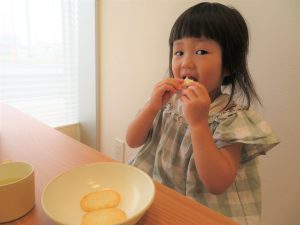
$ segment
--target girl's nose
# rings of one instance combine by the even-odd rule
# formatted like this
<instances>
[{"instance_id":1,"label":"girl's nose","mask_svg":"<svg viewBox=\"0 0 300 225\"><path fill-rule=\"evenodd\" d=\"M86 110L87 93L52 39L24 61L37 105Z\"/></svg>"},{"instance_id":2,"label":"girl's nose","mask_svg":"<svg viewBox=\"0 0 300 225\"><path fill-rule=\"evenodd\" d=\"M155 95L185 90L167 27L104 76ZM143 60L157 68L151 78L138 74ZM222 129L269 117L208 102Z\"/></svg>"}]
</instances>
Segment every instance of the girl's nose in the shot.
<instances>
[{"instance_id":1,"label":"girl's nose","mask_svg":"<svg viewBox=\"0 0 300 225\"><path fill-rule=\"evenodd\" d=\"M185 57L184 58L182 63L182 67L185 69L190 69L194 67L194 63L192 57L187 56Z\"/></svg>"}]
</instances>

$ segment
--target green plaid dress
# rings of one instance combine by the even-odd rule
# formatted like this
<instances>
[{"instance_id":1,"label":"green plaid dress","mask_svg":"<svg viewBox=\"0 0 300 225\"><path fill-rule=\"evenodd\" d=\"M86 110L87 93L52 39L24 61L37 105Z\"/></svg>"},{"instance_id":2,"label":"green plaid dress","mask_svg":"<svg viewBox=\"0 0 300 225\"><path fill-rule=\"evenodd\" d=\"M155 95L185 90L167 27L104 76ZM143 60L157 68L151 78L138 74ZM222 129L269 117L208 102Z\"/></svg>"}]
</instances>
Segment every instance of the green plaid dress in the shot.
<instances>
[{"instance_id":1,"label":"green plaid dress","mask_svg":"<svg viewBox=\"0 0 300 225\"><path fill-rule=\"evenodd\" d=\"M257 165L258 161L256 156L264 154L275 145L279 143L278 139L274 134L268 124L258 116L255 112L233 104L227 110L222 111L228 100L228 95L220 95L211 105L209 115L209 124L215 144L219 148L236 143L243 143L240 164L235 180L225 193L219 195L215 195L208 192L199 178L194 161L191 138L188 125L184 120L182 110L183 105L178 95L174 95L167 105L158 113L153 123L153 126L148 136L145 144L133 159L129 163L145 171L157 181L168 186L208 207L217 211L235 220L241 224L253 225L260 223L261 207L261 203L260 180Z\"/></svg>"}]
</instances>

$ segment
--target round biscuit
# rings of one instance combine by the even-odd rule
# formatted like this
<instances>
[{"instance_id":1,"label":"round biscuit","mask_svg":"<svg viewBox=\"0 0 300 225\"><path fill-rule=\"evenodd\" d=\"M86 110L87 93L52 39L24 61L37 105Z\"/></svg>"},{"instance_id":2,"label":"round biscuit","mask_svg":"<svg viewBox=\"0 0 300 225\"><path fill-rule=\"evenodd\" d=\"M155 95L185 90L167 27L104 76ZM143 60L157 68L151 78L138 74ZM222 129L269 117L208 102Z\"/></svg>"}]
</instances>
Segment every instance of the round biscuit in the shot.
<instances>
[{"instance_id":1,"label":"round biscuit","mask_svg":"<svg viewBox=\"0 0 300 225\"><path fill-rule=\"evenodd\" d=\"M193 80L192 80L187 77L184 79L183 87L186 88L187 88L189 83L193 82Z\"/></svg>"},{"instance_id":2,"label":"round biscuit","mask_svg":"<svg viewBox=\"0 0 300 225\"><path fill-rule=\"evenodd\" d=\"M83 210L87 212L93 211L99 209L111 208L116 207L118 206L121 200L121 197L119 193L111 189L104 189L99 191L91 192L83 196L80 202L80 205Z\"/></svg>"},{"instance_id":3,"label":"round biscuit","mask_svg":"<svg viewBox=\"0 0 300 225\"><path fill-rule=\"evenodd\" d=\"M126 219L126 215L125 212L118 208L107 208L105 209L101 209L86 213L83 218L82 221L81 225L111 225L119 223L125 220Z\"/></svg>"}]
</instances>

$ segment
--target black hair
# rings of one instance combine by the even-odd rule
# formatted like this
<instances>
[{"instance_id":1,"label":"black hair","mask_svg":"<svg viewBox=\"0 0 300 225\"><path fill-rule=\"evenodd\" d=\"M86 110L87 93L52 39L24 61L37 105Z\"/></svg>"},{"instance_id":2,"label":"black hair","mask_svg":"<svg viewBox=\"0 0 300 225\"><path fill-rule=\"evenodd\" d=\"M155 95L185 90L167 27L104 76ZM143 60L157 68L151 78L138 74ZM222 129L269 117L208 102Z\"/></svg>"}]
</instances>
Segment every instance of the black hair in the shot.
<instances>
[{"instance_id":1,"label":"black hair","mask_svg":"<svg viewBox=\"0 0 300 225\"><path fill-rule=\"evenodd\" d=\"M248 70L247 63L247 58L249 46L249 38L247 25L243 17L236 9L217 3L213 3L203 2L189 8L178 17L173 26L170 33L169 40L170 53L169 58L169 68L170 76L173 77L172 67L173 47L174 41L187 37L193 37L197 38L204 37L215 41L220 45L222 52L222 70L227 72L227 76L223 76L223 80L222 83L223 87L230 87L230 96L228 104L233 100L233 96L238 92L246 99L248 109L250 106L253 99L261 103L260 99L255 90L254 85Z\"/></svg>"}]
</instances>

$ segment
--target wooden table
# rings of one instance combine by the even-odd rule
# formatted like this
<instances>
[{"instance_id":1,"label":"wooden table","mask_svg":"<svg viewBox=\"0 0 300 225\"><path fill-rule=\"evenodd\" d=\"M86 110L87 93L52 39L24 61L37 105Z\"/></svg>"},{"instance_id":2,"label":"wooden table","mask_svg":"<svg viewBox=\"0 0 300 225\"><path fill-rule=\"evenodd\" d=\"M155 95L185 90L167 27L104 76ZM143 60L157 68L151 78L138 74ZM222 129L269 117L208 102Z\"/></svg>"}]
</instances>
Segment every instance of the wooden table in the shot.
<instances>
[{"instance_id":1,"label":"wooden table","mask_svg":"<svg viewBox=\"0 0 300 225\"><path fill-rule=\"evenodd\" d=\"M0 163L5 160L24 161L31 163L35 167L36 190L36 200L34 209L30 211L27 215L13 222L4 224L19 225L52 225L54 224L47 216L42 209L41 204L41 194L46 185L53 177L70 168L82 164L96 162L102 162L113 161L112 159L93 149L55 130L11 107L0 103ZM138 225L203 225L230 224L238 224L233 221L219 214L196 202L185 197L171 189L155 182L156 190L156 195L153 204L150 208L138 223Z\"/></svg>"}]
</instances>

